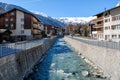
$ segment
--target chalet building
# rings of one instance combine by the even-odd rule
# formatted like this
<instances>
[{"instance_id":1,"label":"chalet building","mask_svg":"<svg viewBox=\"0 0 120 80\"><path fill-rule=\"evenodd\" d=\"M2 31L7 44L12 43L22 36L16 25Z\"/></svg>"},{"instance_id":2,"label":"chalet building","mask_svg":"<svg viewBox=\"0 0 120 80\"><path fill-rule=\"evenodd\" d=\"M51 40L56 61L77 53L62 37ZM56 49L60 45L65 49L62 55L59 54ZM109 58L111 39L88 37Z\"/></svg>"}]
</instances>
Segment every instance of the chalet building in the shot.
<instances>
[{"instance_id":1,"label":"chalet building","mask_svg":"<svg viewBox=\"0 0 120 80\"><path fill-rule=\"evenodd\" d=\"M41 37L40 30L40 21L33 15L24 11L20 10L15 8L16 9L13 9L4 13L0 15L0 32L7 30L10 30L12 32L11 37L15 40L19 40L34 39L39 38Z\"/></svg>"},{"instance_id":2,"label":"chalet building","mask_svg":"<svg viewBox=\"0 0 120 80\"><path fill-rule=\"evenodd\" d=\"M97 18L92 20L92 24L93 22L91 29L92 27L91 31L92 29L92 36L94 39L103 40L104 36L103 38L103 14L99 14L95 15Z\"/></svg>"},{"instance_id":3,"label":"chalet building","mask_svg":"<svg viewBox=\"0 0 120 80\"><path fill-rule=\"evenodd\" d=\"M57 21L48 17L44 17L40 15L36 14L36 16L41 22L42 30L46 32L44 33L48 36L55 35L61 35L59 34L64 33L65 28L63 26L63 22L62 25L60 25L62 24ZM64 29L64 30L63 31L63 29Z\"/></svg>"},{"instance_id":4,"label":"chalet building","mask_svg":"<svg viewBox=\"0 0 120 80\"><path fill-rule=\"evenodd\" d=\"M44 37L53 35L57 35L62 32L64 28L63 27L63 23L60 22L56 20L51 18L52 17L47 17L36 14L33 13L21 7L18 7L14 6L16 7L10 10L5 11L5 9L4 8L0 8L0 36L4 36L4 33L6 33L6 31L10 31L11 33L12 34L8 35L10 39L18 41L25 40L36 39ZM0 41L1 43L2 41L2 40ZM3 39L5 40L4 37ZM5 35L6 37L6 34Z\"/></svg>"},{"instance_id":5,"label":"chalet building","mask_svg":"<svg viewBox=\"0 0 120 80\"><path fill-rule=\"evenodd\" d=\"M112 41L119 42L120 40L120 6L118 6L111 9L107 10L106 10L103 12L96 15L94 15L98 17L97 18L93 20L92 21L94 25L92 27L94 28L94 32L93 30L92 33L93 38L95 38L99 40L103 40Z\"/></svg>"},{"instance_id":6,"label":"chalet building","mask_svg":"<svg viewBox=\"0 0 120 80\"><path fill-rule=\"evenodd\" d=\"M49 25L44 25L44 30L46 35L48 36L55 35L59 35L57 36L62 35L64 35L62 34L66 31L64 30L66 29L62 28Z\"/></svg>"}]
</instances>

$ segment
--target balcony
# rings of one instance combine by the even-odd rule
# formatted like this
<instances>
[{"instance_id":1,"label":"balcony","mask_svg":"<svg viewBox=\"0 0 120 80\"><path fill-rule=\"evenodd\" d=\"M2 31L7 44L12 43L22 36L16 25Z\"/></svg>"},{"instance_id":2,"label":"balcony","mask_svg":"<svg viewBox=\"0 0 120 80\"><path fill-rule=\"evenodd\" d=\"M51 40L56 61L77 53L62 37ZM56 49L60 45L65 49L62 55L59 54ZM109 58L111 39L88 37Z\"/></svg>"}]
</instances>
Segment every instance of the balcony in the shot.
<instances>
[{"instance_id":1,"label":"balcony","mask_svg":"<svg viewBox=\"0 0 120 80\"><path fill-rule=\"evenodd\" d=\"M38 20L37 19L33 17L32 19L33 23L38 24Z\"/></svg>"},{"instance_id":2,"label":"balcony","mask_svg":"<svg viewBox=\"0 0 120 80\"><path fill-rule=\"evenodd\" d=\"M91 21L96 22L104 20L103 19L103 17L99 17L99 18L94 19Z\"/></svg>"},{"instance_id":3,"label":"balcony","mask_svg":"<svg viewBox=\"0 0 120 80\"><path fill-rule=\"evenodd\" d=\"M103 31L97 31L97 33L103 33Z\"/></svg>"},{"instance_id":4,"label":"balcony","mask_svg":"<svg viewBox=\"0 0 120 80\"><path fill-rule=\"evenodd\" d=\"M92 34L102 34L104 32L102 31L92 31Z\"/></svg>"},{"instance_id":5,"label":"balcony","mask_svg":"<svg viewBox=\"0 0 120 80\"><path fill-rule=\"evenodd\" d=\"M92 27L94 28L99 28L103 27L103 23L99 24L97 24Z\"/></svg>"},{"instance_id":6,"label":"balcony","mask_svg":"<svg viewBox=\"0 0 120 80\"><path fill-rule=\"evenodd\" d=\"M32 32L34 34L40 34L40 30L33 29Z\"/></svg>"},{"instance_id":7,"label":"balcony","mask_svg":"<svg viewBox=\"0 0 120 80\"><path fill-rule=\"evenodd\" d=\"M33 24L33 28L38 28L38 25L37 24Z\"/></svg>"}]
</instances>

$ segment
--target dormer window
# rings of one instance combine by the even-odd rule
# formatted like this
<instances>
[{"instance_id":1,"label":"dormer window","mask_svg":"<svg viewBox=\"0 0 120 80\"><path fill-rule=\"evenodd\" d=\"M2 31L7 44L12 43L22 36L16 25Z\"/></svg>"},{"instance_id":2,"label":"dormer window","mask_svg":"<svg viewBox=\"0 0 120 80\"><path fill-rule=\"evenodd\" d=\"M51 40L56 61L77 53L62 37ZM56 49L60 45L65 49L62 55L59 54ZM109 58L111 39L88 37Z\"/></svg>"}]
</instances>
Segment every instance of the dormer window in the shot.
<instances>
[{"instance_id":1,"label":"dormer window","mask_svg":"<svg viewBox=\"0 0 120 80\"><path fill-rule=\"evenodd\" d=\"M105 13L105 17L106 16L109 14Z\"/></svg>"},{"instance_id":2,"label":"dormer window","mask_svg":"<svg viewBox=\"0 0 120 80\"><path fill-rule=\"evenodd\" d=\"M104 15L106 17L110 16L109 15L109 12L105 12Z\"/></svg>"}]
</instances>

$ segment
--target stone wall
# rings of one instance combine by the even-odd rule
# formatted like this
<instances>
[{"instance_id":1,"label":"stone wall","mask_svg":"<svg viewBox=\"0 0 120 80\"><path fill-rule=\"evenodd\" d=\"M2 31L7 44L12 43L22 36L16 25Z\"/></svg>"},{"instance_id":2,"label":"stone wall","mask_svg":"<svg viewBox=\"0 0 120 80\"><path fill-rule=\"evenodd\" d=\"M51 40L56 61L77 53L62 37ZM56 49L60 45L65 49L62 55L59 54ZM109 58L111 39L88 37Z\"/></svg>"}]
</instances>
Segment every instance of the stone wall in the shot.
<instances>
[{"instance_id":1,"label":"stone wall","mask_svg":"<svg viewBox=\"0 0 120 80\"><path fill-rule=\"evenodd\" d=\"M46 41L40 45L32 48L30 49L28 49L24 51L14 54L6 56L7 57L0 58L0 80L22 80L25 75L35 64L38 60L40 60L41 57L45 55L46 51L48 51L48 50L54 42L56 39L57 38L50 38L50 39Z\"/></svg>"},{"instance_id":2,"label":"stone wall","mask_svg":"<svg viewBox=\"0 0 120 80\"><path fill-rule=\"evenodd\" d=\"M66 42L67 42L79 53L80 53L91 61L96 65L101 68L104 72L105 75L109 77L110 77L111 80L120 80L120 50L116 50L103 47L96 46L88 44L81 42L78 40L73 39L68 37L66 37L64 38Z\"/></svg>"}]
</instances>

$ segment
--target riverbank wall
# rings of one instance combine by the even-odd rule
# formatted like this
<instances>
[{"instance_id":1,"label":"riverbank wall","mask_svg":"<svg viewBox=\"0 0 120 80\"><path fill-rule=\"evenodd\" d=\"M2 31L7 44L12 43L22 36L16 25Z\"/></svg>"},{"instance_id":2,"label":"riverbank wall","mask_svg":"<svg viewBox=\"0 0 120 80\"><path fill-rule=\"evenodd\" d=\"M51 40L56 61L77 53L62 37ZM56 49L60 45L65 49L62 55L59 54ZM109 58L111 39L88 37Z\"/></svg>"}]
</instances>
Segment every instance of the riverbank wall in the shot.
<instances>
[{"instance_id":1,"label":"riverbank wall","mask_svg":"<svg viewBox=\"0 0 120 80\"><path fill-rule=\"evenodd\" d=\"M44 56L48 50L52 46L56 39L56 37L55 37L48 39L49 40L43 42L42 44L31 48L24 51L18 52L14 54L13 54L0 58L0 80L22 80L25 75L37 62L38 61L43 57L41 56Z\"/></svg>"},{"instance_id":2,"label":"riverbank wall","mask_svg":"<svg viewBox=\"0 0 120 80\"><path fill-rule=\"evenodd\" d=\"M65 37L64 40L72 46L75 50L76 52L77 50L78 54L81 54L87 58L91 61L97 66L101 68L106 76L107 76L112 80L120 80L120 51L118 48L117 50L115 49L108 48L99 46L95 46L95 45L88 44L89 42L85 40L83 40L83 42L79 40L69 37ZM88 43L85 43L86 42Z\"/></svg>"}]
</instances>

